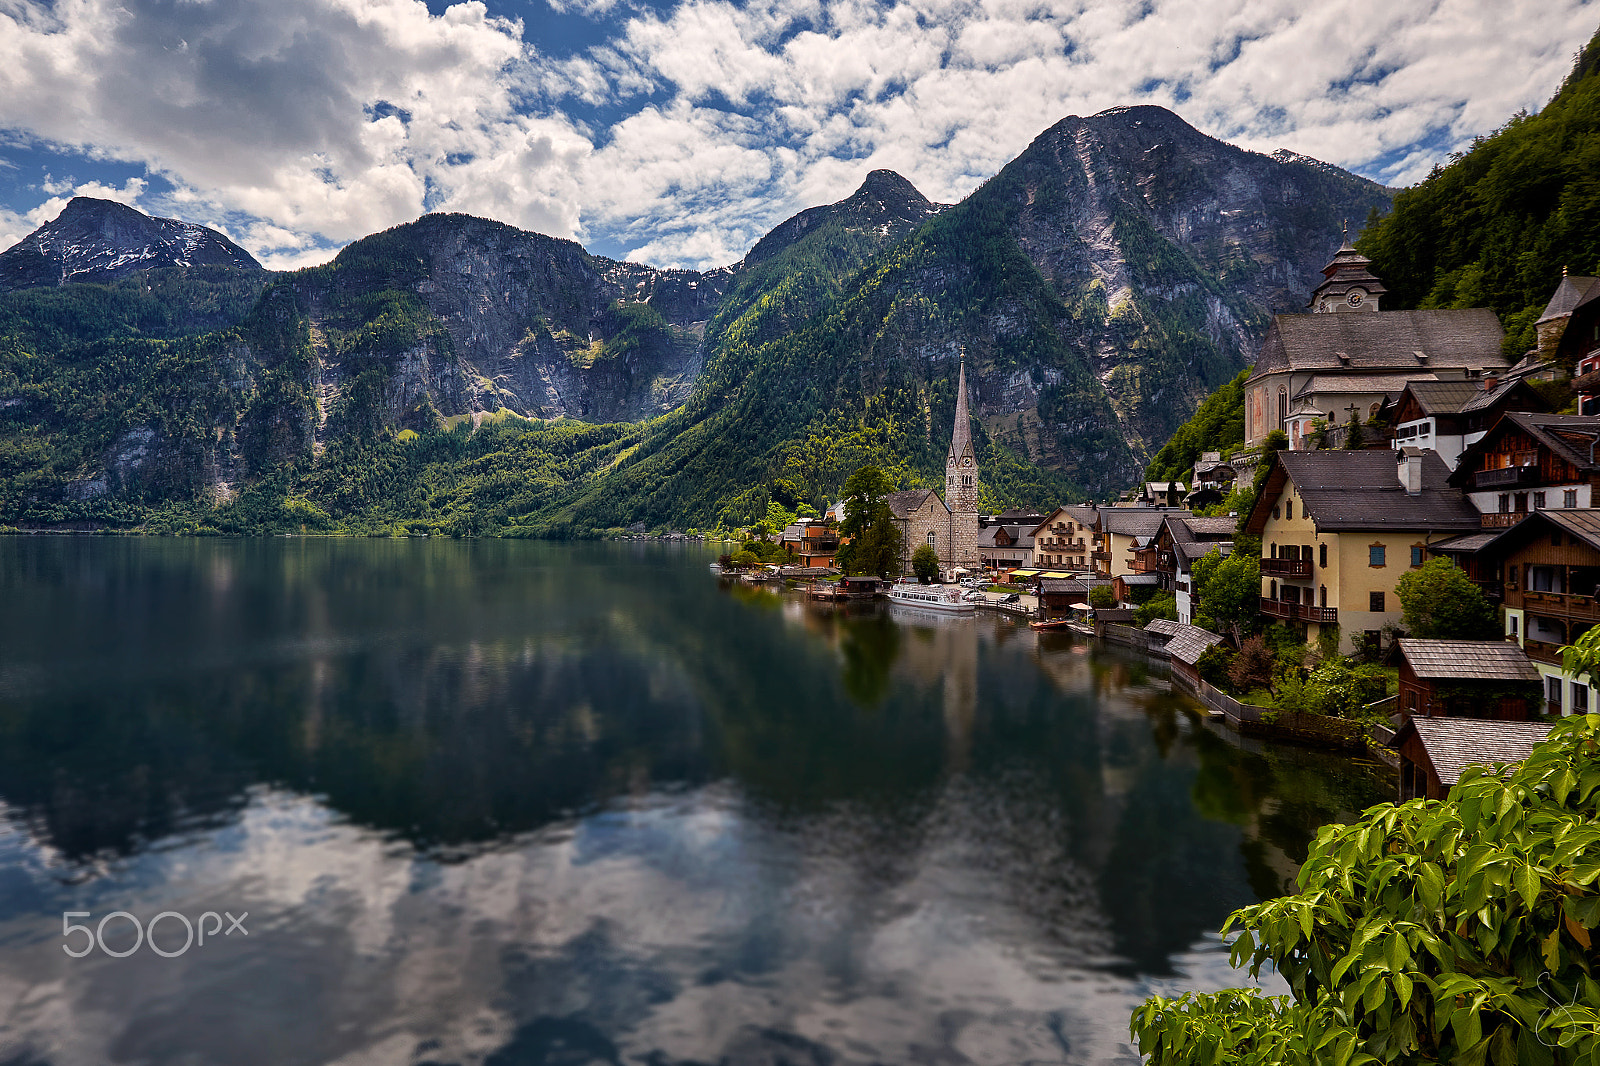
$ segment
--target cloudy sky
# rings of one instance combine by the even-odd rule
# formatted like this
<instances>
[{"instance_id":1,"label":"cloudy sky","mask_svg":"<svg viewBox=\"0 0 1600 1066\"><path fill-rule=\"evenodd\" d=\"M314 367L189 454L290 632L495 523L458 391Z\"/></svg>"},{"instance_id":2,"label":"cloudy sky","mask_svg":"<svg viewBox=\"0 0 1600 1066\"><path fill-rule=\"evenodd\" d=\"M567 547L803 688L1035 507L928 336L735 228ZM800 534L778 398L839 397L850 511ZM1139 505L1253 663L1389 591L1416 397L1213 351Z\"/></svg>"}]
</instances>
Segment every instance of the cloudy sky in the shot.
<instances>
[{"instance_id":1,"label":"cloudy sky","mask_svg":"<svg viewBox=\"0 0 1600 1066\"><path fill-rule=\"evenodd\" d=\"M80 192L219 227L274 268L322 262L347 241L435 210L465 211L582 242L596 253L666 265L709 266L736 261L765 230L800 208L845 197L873 167L896 169L934 200L956 202L1059 119L1132 103L1163 104L1206 133L1266 152L1283 146L1401 186L1522 109L1542 106L1600 21L1600 4L1586 0L1395 0L1321 4L1284 0L488 0L0 0L0 248L9 246Z\"/></svg>"}]
</instances>

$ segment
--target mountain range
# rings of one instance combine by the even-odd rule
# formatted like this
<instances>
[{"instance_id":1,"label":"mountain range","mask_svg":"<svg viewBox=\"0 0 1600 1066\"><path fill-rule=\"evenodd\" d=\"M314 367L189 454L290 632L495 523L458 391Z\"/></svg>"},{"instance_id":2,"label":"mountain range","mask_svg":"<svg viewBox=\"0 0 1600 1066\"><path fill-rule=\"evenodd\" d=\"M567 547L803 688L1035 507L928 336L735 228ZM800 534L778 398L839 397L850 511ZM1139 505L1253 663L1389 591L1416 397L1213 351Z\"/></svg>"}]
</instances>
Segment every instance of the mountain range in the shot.
<instances>
[{"instance_id":1,"label":"mountain range","mask_svg":"<svg viewBox=\"0 0 1600 1066\"><path fill-rule=\"evenodd\" d=\"M0 522L166 524L223 529L317 527L569 532L631 524L728 525L832 497L854 466L876 461L904 485L938 484L964 354L987 503L1031 505L1105 494L1126 485L1201 399L1247 364L1272 312L1300 309L1347 220L1387 210L1391 191L1326 164L1287 153L1261 156L1207 137L1160 107L1133 107L1062 120L959 205L934 205L896 173L875 170L849 199L804 211L771 230L737 265L710 271L666 270L589 255L579 244L464 215L432 215L350 244L328 265L272 276L220 233L83 197L0 257Z\"/></svg>"}]
</instances>

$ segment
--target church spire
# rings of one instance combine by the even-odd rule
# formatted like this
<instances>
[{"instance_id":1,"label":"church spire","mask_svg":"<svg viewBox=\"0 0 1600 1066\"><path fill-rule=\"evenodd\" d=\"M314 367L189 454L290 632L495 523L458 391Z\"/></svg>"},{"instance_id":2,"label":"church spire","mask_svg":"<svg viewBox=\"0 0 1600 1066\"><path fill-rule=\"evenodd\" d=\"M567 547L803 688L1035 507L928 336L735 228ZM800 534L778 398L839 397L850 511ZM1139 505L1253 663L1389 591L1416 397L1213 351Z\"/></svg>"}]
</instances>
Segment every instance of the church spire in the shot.
<instances>
[{"instance_id":1,"label":"church spire","mask_svg":"<svg viewBox=\"0 0 1600 1066\"><path fill-rule=\"evenodd\" d=\"M963 354L959 372L957 398L951 445L946 464L950 466L960 465L962 460L973 458L973 454Z\"/></svg>"}]
</instances>

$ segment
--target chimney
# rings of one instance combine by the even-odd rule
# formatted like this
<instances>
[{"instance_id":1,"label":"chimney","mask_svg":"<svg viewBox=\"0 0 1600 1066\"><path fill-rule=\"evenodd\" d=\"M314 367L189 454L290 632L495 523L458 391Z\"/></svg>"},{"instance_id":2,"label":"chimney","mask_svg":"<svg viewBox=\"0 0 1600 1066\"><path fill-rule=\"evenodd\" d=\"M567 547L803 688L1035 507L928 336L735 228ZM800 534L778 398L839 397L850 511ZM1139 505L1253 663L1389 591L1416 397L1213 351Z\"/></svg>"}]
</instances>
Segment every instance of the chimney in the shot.
<instances>
[{"instance_id":1,"label":"chimney","mask_svg":"<svg viewBox=\"0 0 1600 1066\"><path fill-rule=\"evenodd\" d=\"M1498 386L1499 382L1498 372L1490 372L1485 376L1483 387L1485 391L1492 391Z\"/></svg>"},{"instance_id":2,"label":"chimney","mask_svg":"<svg viewBox=\"0 0 1600 1066\"><path fill-rule=\"evenodd\" d=\"M1422 468L1423 450L1412 446L1408 446L1399 450L1397 455L1398 465L1397 475L1402 486L1408 495L1419 495L1422 490Z\"/></svg>"}]
</instances>

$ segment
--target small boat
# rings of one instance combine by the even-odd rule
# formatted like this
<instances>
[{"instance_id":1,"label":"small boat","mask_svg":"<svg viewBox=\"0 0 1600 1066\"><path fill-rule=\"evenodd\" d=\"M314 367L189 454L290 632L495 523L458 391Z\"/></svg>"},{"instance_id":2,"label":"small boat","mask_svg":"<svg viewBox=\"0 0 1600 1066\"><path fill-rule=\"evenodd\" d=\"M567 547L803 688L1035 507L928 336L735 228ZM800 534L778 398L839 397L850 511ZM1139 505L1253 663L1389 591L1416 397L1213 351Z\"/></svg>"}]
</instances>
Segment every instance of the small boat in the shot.
<instances>
[{"instance_id":1,"label":"small boat","mask_svg":"<svg viewBox=\"0 0 1600 1066\"><path fill-rule=\"evenodd\" d=\"M897 583L890 589L889 598L891 603L914 608L958 614L975 613L975 605L962 599L962 589L958 586L929 585Z\"/></svg>"},{"instance_id":2,"label":"small boat","mask_svg":"<svg viewBox=\"0 0 1600 1066\"><path fill-rule=\"evenodd\" d=\"M1029 622L1031 628L1038 630L1049 630L1074 628L1073 620L1068 618L1052 619Z\"/></svg>"}]
</instances>

